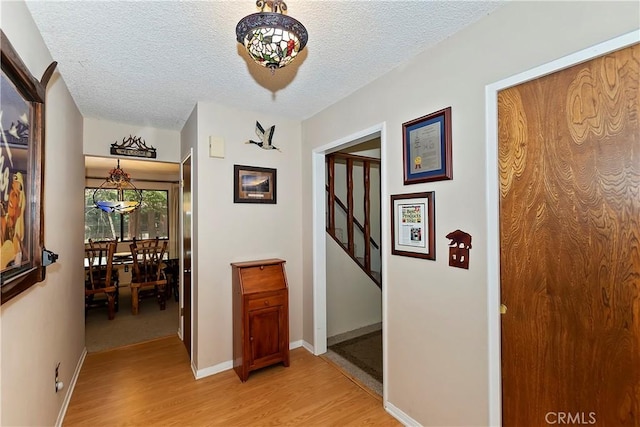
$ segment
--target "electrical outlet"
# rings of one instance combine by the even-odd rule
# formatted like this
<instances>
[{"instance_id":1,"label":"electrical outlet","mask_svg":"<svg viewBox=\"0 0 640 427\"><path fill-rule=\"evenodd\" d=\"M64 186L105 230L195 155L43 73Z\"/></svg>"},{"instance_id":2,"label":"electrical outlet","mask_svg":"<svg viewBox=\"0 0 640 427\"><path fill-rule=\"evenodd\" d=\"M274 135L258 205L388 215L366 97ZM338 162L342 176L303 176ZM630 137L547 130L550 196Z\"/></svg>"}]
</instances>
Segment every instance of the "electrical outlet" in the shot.
<instances>
[{"instance_id":1,"label":"electrical outlet","mask_svg":"<svg viewBox=\"0 0 640 427\"><path fill-rule=\"evenodd\" d=\"M64 386L63 382L59 380L59 372L60 362L57 363L55 370L55 378L54 382L55 392L58 393L58 391L62 390Z\"/></svg>"},{"instance_id":2,"label":"electrical outlet","mask_svg":"<svg viewBox=\"0 0 640 427\"><path fill-rule=\"evenodd\" d=\"M129 270L129 267L130 266L126 265L124 267L124 271L126 274Z\"/></svg>"},{"instance_id":3,"label":"electrical outlet","mask_svg":"<svg viewBox=\"0 0 640 427\"><path fill-rule=\"evenodd\" d=\"M58 391L58 385L57 385L59 381L59 373L60 361L56 366L55 371L54 384L56 394Z\"/></svg>"}]
</instances>

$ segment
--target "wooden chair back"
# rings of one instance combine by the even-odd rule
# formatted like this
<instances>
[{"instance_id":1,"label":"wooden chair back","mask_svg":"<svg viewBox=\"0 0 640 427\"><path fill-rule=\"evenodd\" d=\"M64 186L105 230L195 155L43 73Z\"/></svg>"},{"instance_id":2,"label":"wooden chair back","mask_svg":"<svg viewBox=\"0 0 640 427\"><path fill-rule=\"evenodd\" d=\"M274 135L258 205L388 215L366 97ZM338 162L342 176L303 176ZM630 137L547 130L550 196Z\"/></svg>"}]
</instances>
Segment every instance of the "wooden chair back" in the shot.
<instances>
[{"instance_id":1,"label":"wooden chair back","mask_svg":"<svg viewBox=\"0 0 640 427\"><path fill-rule=\"evenodd\" d=\"M105 288L113 288L114 292L117 285L117 281L113 269L113 258L116 248L116 241L95 242L90 240L89 244L85 246L85 255L87 267L87 278L85 282L85 291L92 291L105 290Z\"/></svg>"},{"instance_id":2,"label":"wooden chair back","mask_svg":"<svg viewBox=\"0 0 640 427\"><path fill-rule=\"evenodd\" d=\"M116 241L102 242L91 242L85 246L86 269L85 284L85 316L90 307L99 306L105 302L95 298L103 295L106 299L109 320L113 320L118 309L119 292L118 287L118 277L117 272L113 268L113 258L116 248Z\"/></svg>"},{"instance_id":3,"label":"wooden chair back","mask_svg":"<svg viewBox=\"0 0 640 427\"><path fill-rule=\"evenodd\" d=\"M132 283L144 285L147 284L154 284L159 281L167 282L163 270L165 266L163 260L166 250L168 242L164 241L161 242L157 239L141 240L135 241L130 246L133 260Z\"/></svg>"},{"instance_id":4,"label":"wooden chair back","mask_svg":"<svg viewBox=\"0 0 640 427\"><path fill-rule=\"evenodd\" d=\"M166 297L165 292L167 281L164 271L165 265L163 261L168 242L165 240L161 242L157 239L134 241L130 246L133 262L132 278L131 282L132 314L137 315L142 291L152 288L154 292L161 310L165 310L166 306Z\"/></svg>"}]
</instances>

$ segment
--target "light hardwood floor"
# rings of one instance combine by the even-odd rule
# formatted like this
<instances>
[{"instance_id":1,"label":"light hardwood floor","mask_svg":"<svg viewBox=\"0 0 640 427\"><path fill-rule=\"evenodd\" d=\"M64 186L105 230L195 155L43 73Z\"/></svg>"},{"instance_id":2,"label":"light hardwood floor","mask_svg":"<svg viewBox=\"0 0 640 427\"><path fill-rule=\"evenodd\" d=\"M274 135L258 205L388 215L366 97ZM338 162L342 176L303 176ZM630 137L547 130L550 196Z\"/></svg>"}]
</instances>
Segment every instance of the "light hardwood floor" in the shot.
<instances>
[{"instance_id":1,"label":"light hardwood floor","mask_svg":"<svg viewBox=\"0 0 640 427\"><path fill-rule=\"evenodd\" d=\"M87 354L63 423L64 426L87 425L172 426L193 426L212 425L235 426L287 425L292 426L397 426L402 425L383 410L381 401L363 389L333 365L301 348L291 351L291 366L287 368L277 365L253 372L246 383L241 383L235 372L231 370L198 380L194 380L186 350L178 337L169 337L104 352Z\"/></svg>"}]
</instances>

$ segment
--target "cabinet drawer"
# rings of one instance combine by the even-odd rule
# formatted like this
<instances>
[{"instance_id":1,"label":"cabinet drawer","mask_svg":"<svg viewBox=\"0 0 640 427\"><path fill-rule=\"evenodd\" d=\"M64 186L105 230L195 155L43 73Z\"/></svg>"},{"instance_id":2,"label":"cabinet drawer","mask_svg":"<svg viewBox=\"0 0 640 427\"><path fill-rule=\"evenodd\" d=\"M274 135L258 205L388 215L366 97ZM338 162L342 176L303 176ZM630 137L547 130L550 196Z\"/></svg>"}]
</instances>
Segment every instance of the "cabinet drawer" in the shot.
<instances>
[{"instance_id":1,"label":"cabinet drawer","mask_svg":"<svg viewBox=\"0 0 640 427\"><path fill-rule=\"evenodd\" d=\"M270 307L275 306L281 306L285 304L286 295L282 294L278 294L280 295L275 295L266 297L262 297L248 300L248 309L251 310Z\"/></svg>"},{"instance_id":2,"label":"cabinet drawer","mask_svg":"<svg viewBox=\"0 0 640 427\"><path fill-rule=\"evenodd\" d=\"M251 293L261 291L266 291L282 289L286 287L286 281L282 265L280 264L265 265L243 268L240 271L243 289L245 293Z\"/></svg>"}]
</instances>

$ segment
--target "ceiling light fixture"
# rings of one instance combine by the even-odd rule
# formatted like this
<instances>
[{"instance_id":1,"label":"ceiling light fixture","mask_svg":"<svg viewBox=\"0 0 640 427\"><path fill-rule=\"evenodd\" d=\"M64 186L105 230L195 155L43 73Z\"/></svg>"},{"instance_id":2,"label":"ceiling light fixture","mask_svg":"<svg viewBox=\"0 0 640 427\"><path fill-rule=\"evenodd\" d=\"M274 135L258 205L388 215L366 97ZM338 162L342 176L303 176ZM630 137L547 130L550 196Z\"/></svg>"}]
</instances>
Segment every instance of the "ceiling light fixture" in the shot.
<instances>
[{"instance_id":1,"label":"ceiling light fixture","mask_svg":"<svg viewBox=\"0 0 640 427\"><path fill-rule=\"evenodd\" d=\"M306 29L300 22L282 13L288 9L283 0L259 0L255 3L261 12L249 15L240 20L236 27L237 41L244 45L252 59L257 63L271 70L272 74L278 69L290 64L304 48L308 39L308 34ZM264 12L265 6L270 8L272 12Z\"/></svg>"},{"instance_id":2,"label":"ceiling light fixture","mask_svg":"<svg viewBox=\"0 0 640 427\"><path fill-rule=\"evenodd\" d=\"M108 213L113 213L126 214L131 212L140 207L143 199L141 190L138 190L130 180L130 175L122 170L118 159L117 167L109 171L109 175L103 183L93 192L93 200L96 207Z\"/></svg>"}]
</instances>

